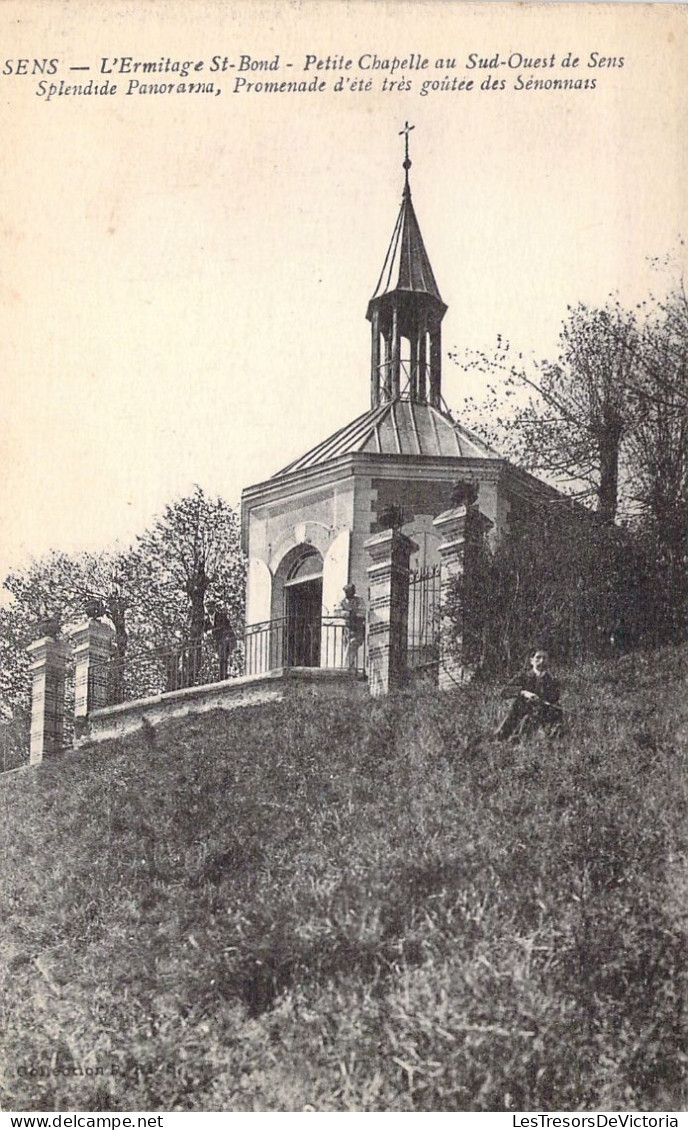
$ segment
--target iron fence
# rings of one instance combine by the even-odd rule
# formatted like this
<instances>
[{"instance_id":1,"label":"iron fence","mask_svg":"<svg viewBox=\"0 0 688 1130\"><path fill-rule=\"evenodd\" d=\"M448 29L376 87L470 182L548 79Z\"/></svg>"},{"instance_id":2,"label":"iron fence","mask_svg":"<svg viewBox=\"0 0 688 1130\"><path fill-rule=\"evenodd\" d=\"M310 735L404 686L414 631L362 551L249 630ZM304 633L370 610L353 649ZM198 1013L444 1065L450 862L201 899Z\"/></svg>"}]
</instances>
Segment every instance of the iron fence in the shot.
<instances>
[{"instance_id":1,"label":"iron fence","mask_svg":"<svg viewBox=\"0 0 688 1130\"><path fill-rule=\"evenodd\" d=\"M409 577L409 596L407 650L407 666L413 670L436 667L439 661L439 650L441 607L441 578L440 565L410 572Z\"/></svg>"},{"instance_id":2,"label":"iron fence","mask_svg":"<svg viewBox=\"0 0 688 1130\"><path fill-rule=\"evenodd\" d=\"M247 675L258 674L285 667L316 667L363 672L365 668L365 627L358 621L353 627L346 617L324 617L320 619L304 619L285 617L247 626L245 638L245 667Z\"/></svg>"},{"instance_id":3,"label":"iron fence","mask_svg":"<svg viewBox=\"0 0 688 1130\"><path fill-rule=\"evenodd\" d=\"M243 648L241 644L229 655L222 655L211 642L204 641L186 641L161 647L126 653L123 657L114 657L105 663L92 665L89 670L89 702L104 700L109 706L161 693L168 693L192 686L212 683L236 676L243 672Z\"/></svg>"},{"instance_id":4,"label":"iron fence","mask_svg":"<svg viewBox=\"0 0 688 1130\"><path fill-rule=\"evenodd\" d=\"M361 625L353 629L344 617L325 617L318 621L285 617L247 627L245 637L225 662L214 645L207 641L186 641L175 645L126 653L124 657L114 657L106 663L92 665L89 670L89 702L102 702L112 705L195 686L213 683L244 674L253 675L284 667L316 667L363 672L365 668L365 638Z\"/></svg>"}]
</instances>

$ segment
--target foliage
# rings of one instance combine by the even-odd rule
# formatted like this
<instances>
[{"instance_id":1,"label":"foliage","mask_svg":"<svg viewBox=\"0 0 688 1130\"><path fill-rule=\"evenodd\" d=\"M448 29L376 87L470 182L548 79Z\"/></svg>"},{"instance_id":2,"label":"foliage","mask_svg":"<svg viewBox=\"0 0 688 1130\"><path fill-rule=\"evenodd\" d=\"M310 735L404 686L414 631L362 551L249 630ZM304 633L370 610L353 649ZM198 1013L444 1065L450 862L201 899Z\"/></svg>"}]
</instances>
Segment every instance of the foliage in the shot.
<instances>
[{"instance_id":1,"label":"foliage","mask_svg":"<svg viewBox=\"0 0 688 1130\"><path fill-rule=\"evenodd\" d=\"M624 509L649 515L662 524L669 508L686 495L688 415L688 306L684 290L679 286L663 301L652 300L634 311L625 310L611 299L604 308L570 307L561 330L557 360L525 361L521 352L515 358L510 344L498 336L495 352L453 356L461 366L499 377L499 385L490 384L482 402L464 401L462 419L508 457L547 478L584 501L593 497L602 520L614 520L620 499Z\"/></svg>"},{"instance_id":2,"label":"foliage","mask_svg":"<svg viewBox=\"0 0 688 1130\"><path fill-rule=\"evenodd\" d=\"M66 554L54 552L37 561L33 561L25 570L8 574L3 585L12 598L8 605L0 608L0 714L9 720L17 711L27 715L30 705L29 662L25 647L39 635L38 623L42 619L54 617L63 625L76 616L80 604L79 586L81 575L77 562Z\"/></svg>"},{"instance_id":3,"label":"foliage","mask_svg":"<svg viewBox=\"0 0 688 1130\"><path fill-rule=\"evenodd\" d=\"M681 638L686 627L688 612L688 305L684 289L678 289L655 310L645 329L641 354L642 378L638 383L634 418L629 440L631 475L630 487L634 502L642 508L644 534L654 545L657 590L664 595L662 622L669 626L674 638Z\"/></svg>"},{"instance_id":4,"label":"foliage","mask_svg":"<svg viewBox=\"0 0 688 1130\"><path fill-rule=\"evenodd\" d=\"M579 305L571 309L562 328L558 360L527 365L521 354L513 361L509 344L499 339L494 356L477 355L463 364L501 376L500 387L490 386L482 404L468 400L464 406L466 422L510 458L539 473L584 501L594 496L599 517L610 524L617 516L619 503L629 525L610 539L629 558L633 585L642 575L642 599L635 603L636 636L649 633L647 609L652 609L654 639L684 639L688 618L688 303L683 287L678 286L662 301L652 300L629 312L611 300L602 310ZM574 562L590 548L599 548L603 586L607 582L610 564L598 539L585 535L584 544L571 546ZM602 622L618 620L617 606L623 598L623 583L610 590L610 607L598 609ZM563 565L566 561L550 543L548 548ZM625 631L628 635L630 617L625 614ZM564 545L572 539L562 530Z\"/></svg>"},{"instance_id":5,"label":"foliage","mask_svg":"<svg viewBox=\"0 0 688 1130\"><path fill-rule=\"evenodd\" d=\"M219 497L210 498L196 485L192 494L167 505L162 514L139 539L137 547L139 608L147 623L154 626L160 643L178 639L198 640L203 636L206 598L211 595L221 601L229 614L238 637L242 634L245 584L245 563L240 544L239 522L235 511Z\"/></svg>"},{"instance_id":6,"label":"foliage","mask_svg":"<svg viewBox=\"0 0 688 1130\"><path fill-rule=\"evenodd\" d=\"M473 548L467 543L466 570L449 584L444 610L456 647L460 642L464 662L485 672L503 672L511 669L536 646L545 646L561 659L570 660L644 644L658 644L663 638L663 596L654 585L655 569L652 546L627 529L606 525L581 509L564 501L557 505L533 505L527 517L514 523L492 554L483 542Z\"/></svg>"},{"instance_id":7,"label":"foliage","mask_svg":"<svg viewBox=\"0 0 688 1130\"><path fill-rule=\"evenodd\" d=\"M494 356L487 358L483 353L463 364L502 376L501 390L491 387L485 402L479 406L470 401L465 405L469 426L484 432L486 413L492 422L490 441L515 461L568 487L582 500L594 495L601 518L612 521L617 513L619 474L622 446L629 424L640 334L634 317L612 302L602 309L592 309L582 304L570 308L560 333L558 358L553 362L545 360L535 364L529 372L521 356L512 361L509 343L499 339Z\"/></svg>"},{"instance_id":8,"label":"foliage","mask_svg":"<svg viewBox=\"0 0 688 1130\"><path fill-rule=\"evenodd\" d=\"M447 695L422 691L385 699L301 699L179 721L4 780L6 842L0 854L8 913L0 918L7 977L5 1109L300 1111L672 1110L685 1107L684 1001L687 969L683 915L686 884L686 651L669 651L571 670L563 678L570 731L554 749L542 738L516 748L491 742L498 704L491 689L473 686Z\"/></svg>"},{"instance_id":9,"label":"foliage","mask_svg":"<svg viewBox=\"0 0 688 1130\"><path fill-rule=\"evenodd\" d=\"M80 593L82 600L81 615L86 600L90 597L97 597L101 602L104 614L110 621L115 631L115 654L120 659L124 659L133 630L134 642L142 643L147 634L138 606L139 572L137 556L130 550L81 554L77 559L82 578Z\"/></svg>"},{"instance_id":10,"label":"foliage","mask_svg":"<svg viewBox=\"0 0 688 1130\"><path fill-rule=\"evenodd\" d=\"M11 764L16 762L16 748L25 734L30 698L27 645L40 634L39 620L56 616L66 636L70 625L84 618L88 599L98 598L115 631L114 654L121 661L127 652L141 653L174 642L203 636L203 598L212 594L228 610L238 637L243 631L245 564L240 547L238 519L231 507L220 498L208 498L198 486L191 495L169 504L159 519L139 538L135 548L72 555L54 552L9 575L3 584L11 599L7 607L0 607L0 718L14 724L3 731L6 746L11 747Z\"/></svg>"}]
</instances>

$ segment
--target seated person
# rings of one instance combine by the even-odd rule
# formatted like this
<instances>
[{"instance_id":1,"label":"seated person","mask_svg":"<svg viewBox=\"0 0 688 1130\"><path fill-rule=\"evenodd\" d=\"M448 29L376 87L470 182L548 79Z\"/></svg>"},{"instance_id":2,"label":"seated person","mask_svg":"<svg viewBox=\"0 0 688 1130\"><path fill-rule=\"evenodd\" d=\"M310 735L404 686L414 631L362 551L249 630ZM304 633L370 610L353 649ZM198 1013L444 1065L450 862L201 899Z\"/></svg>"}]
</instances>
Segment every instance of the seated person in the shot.
<instances>
[{"instance_id":1,"label":"seated person","mask_svg":"<svg viewBox=\"0 0 688 1130\"><path fill-rule=\"evenodd\" d=\"M508 712L494 734L498 739L517 741L539 729L553 737L560 732L563 722L563 712L559 704L560 694L558 680L548 671L548 652L537 648L530 657L530 670L513 678L502 691L502 698L513 700Z\"/></svg>"}]
</instances>

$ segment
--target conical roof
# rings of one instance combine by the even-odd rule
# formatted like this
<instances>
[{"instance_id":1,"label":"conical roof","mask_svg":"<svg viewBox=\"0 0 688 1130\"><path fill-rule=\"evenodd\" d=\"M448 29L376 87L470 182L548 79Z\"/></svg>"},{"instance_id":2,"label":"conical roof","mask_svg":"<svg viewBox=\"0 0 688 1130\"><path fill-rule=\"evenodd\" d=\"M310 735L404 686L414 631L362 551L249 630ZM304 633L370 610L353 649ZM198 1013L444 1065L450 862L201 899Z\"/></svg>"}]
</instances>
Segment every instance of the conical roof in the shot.
<instances>
[{"instance_id":1,"label":"conical roof","mask_svg":"<svg viewBox=\"0 0 688 1130\"><path fill-rule=\"evenodd\" d=\"M368 307L367 318L371 317L373 302L398 291L429 296L446 309L440 294L424 244L412 201L408 179L404 189L400 209L379 280Z\"/></svg>"},{"instance_id":2,"label":"conical roof","mask_svg":"<svg viewBox=\"0 0 688 1130\"><path fill-rule=\"evenodd\" d=\"M447 457L473 459L501 459L492 448L447 415L431 405L398 398L370 410L347 425L273 476L277 478L325 464L342 456L354 453L367 453L379 455L425 457Z\"/></svg>"}]
</instances>

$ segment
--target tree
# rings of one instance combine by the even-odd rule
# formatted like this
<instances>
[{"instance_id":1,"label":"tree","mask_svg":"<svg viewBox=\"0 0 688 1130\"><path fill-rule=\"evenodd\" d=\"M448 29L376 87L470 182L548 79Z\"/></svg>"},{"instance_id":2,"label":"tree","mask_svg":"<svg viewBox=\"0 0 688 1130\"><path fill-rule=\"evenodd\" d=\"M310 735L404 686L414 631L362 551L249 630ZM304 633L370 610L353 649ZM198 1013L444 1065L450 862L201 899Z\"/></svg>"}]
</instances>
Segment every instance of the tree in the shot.
<instances>
[{"instance_id":1,"label":"tree","mask_svg":"<svg viewBox=\"0 0 688 1130\"><path fill-rule=\"evenodd\" d=\"M484 354L463 363L466 368L478 367L504 376L501 390L491 387L485 400L480 406L469 400L464 405L468 426L484 434L488 418L487 439L514 461L553 480L582 500L594 496L598 513L604 521L613 521L617 512L623 444L629 424L640 337L635 317L611 301L602 309L591 309L582 304L570 308L560 334L558 358L554 362L544 361L534 364L529 372L521 355L512 363L509 344L499 339L495 354L488 358Z\"/></svg>"},{"instance_id":2,"label":"tree","mask_svg":"<svg viewBox=\"0 0 688 1130\"><path fill-rule=\"evenodd\" d=\"M190 495L167 505L158 519L139 539L136 551L139 611L150 627L155 629L160 644L182 638L196 643L203 638L206 598L211 595L222 604L229 614L238 637L242 635L246 568L240 544L239 520L234 510L223 499L208 497L198 485Z\"/></svg>"},{"instance_id":3,"label":"tree","mask_svg":"<svg viewBox=\"0 0 688 1130\"><path fill-rule=\"evenodd\" d=\"M86 552L70 555L60 552L53 552L31 563L26 569L12 573L5 579L4 586L13 598L11 608L16 632L27 643L38 634L40 622L54 619L64 628L84 617L88 602L96 597L101 602L101 614L107 616L114 625L117 655L124 656L127 644L126 612L135 604L138 587L136 574L137 560L130 549L100 552Z\"/></svg>"},{"instance_id":4,"label":"tree","mask_svg":"<svg viewBox=\"0 0 688 1130\"><path fill-rule=\"evenodd\" d=\"M73 559L63 553L53 552L41 559L32 561L26 569L9 573L4 582L4 589L12 596L7 606L0 610L0 713L11 718L17 710L26 712L29 707L30 692L29 679L29 664L26 648L30 642L46 632L40 625L52 620L59 624L66 622L74 615L78 600L75 580L77 571Z\"/></svg>"},{"instance_id":5,"label":"tree","mask_svg":"<svg viewBox=\"0 0 688 1130\"><path fill-rule=\"evenodd\" d=\"M138 609L138 595L140 590L139 561L137 554L130 549L98 553L82 553L77 559L79 570L79 589L83 604L93 597L100 601L102 612L111 622L115 632L115 655L120 661L124 659L133 631L134 643L140 643L146 629Z\"/></svg>"},{"instance_id":6,"label":"tree","mask_svg":"<svg viewBox=\"0 0 688 1130\"><path fill-rule=\"evenodd\" d=\"M631 527L624 533L624 553L633 577L632 583L617 571L616 590L608 592L608 603L619 605L629 584L635 594L626 604L623 634L627 637L679 638L685 629L688 610L688 303L683 286L675 286L664 301L650 300L628 313L615 302L595 311L580 305L570 310L560 336L560 350L556 362L525 366L522 356L512 363L509 344L499 340L495 356L474 358L470 364L504 376L500 389L492 386L482 404L465 403L467 422L516 462L545 475L559 487L583 499L594 497L602 523L613 525L621 504ZM603 561L604 546L585 536ZM567 541L563 530L556 536Z\"/></svg>"},{"instance_id":7,"label":"tree","mask_svg":"<svg viewBox=\"0 0 688 1130\"><path fill-rule=\"evenodd\" d=\"M685 627L687 610L688 564L688 305L684 289L678 286L669 296L665 303L657 303L645 326L641 342L640 369L636 386L635 407L628 440L631 492L643 519L644 535L654 543L658 591L663 594L663 607L658 626L673 637L680 636Z\"/></svg>"},{"instance_id":8,"label":"tree","mask_svg":"<svg viewBox=\"0 0 688 1130\"><path fill-rule=\"evenodd\" d=\"M30 705L29 659L25 649L30 639L22 629L21 622L10 608L0 607L0 743L2 747L2 769L12 768L22 760L14 755L28 749Z\"/></svg>"},{"instance_id":9,"label":"tree","mask_svg":"<svg viewBox=\"0 0 688 1130\"><path fill-rule=\"evenodd\" d=\"M240 548L238 515L221 498L207 498L198 486L191 495L167 506L159 519L139 538L135 548L74 554L54 552L7 576L4 586L11 599L0 611L0 743L4 751L9 742L12 764L17 742L26 744L30 698L29 664L26 647L45 630L49 620L66 635L70 625L84 618L89 603L96 601L98 613L109 618L114 628L117 685L124 689L124 656L150 654L157 648L173 642L203 639L205 596L213 595L229 612L238 637L242 634L245 579L245 562ZM135 696L150 691L145 681L151 670L134 662L127 664L126 687Z\"/></svg>"}]
</instances>

